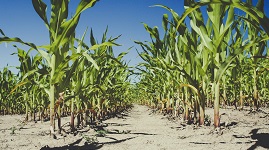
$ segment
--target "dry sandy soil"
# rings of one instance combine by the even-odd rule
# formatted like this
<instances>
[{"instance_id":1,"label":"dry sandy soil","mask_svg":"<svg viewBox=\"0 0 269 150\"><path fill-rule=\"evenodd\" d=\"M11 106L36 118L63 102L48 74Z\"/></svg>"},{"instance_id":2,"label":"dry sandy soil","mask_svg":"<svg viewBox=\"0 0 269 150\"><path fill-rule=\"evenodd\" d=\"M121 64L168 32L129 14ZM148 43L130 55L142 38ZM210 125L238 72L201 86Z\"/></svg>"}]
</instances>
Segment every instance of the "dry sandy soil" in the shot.
<instances>
[{"instance_id":1,"label":"dry sandy soil","mask_svg":"<svg viewBox=\"0 0 269 150\"><path fill-rule=\"evenodd\" d=\"M250 111L241 111L230 109L225 110L221 108L221 121L222 125L220 130L216 131L213 126L206 126L186 125L178 118L174 119L170 117L154 112L146 106L135 105L132 109L123 113L117 117L109 119L103 122L104 127L100 126L94 129L87 127L80 130L75 134L67 134L57 135L57 139L52 139L49 135L49 122L35 122L22 123L23 117L19 115L7 116L0 116L0 149L6 150L9 149L54 149L58 150L65 149L78 149L82 150L86 149L123 150L129 149L136 150L167 150L180 149L184 150L193 149L197 150L202 149L240 149L244 150L249 149L269 149L269 110L267 109L257 113L250 113ZM206 112L212 119L213 113L213 109L207 109ZM63 123L69 122L69 118L63 118Z\"/></svg>"}]
</instances>

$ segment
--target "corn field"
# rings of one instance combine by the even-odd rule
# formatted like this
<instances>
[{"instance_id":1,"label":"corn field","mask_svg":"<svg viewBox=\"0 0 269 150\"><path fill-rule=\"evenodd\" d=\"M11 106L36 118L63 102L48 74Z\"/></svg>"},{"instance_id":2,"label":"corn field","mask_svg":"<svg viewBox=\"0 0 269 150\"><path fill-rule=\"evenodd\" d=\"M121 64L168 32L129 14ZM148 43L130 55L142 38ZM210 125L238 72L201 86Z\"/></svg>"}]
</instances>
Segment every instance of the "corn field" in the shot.
<instances>
[{"instance_id":1,"label":"corn field","mask_svg":"<svg viewBox=\"0 0 269 150\"><path fill-rule=\"evenodd\" d=\"M152 41L148 42L134 41L144 49L139 56L145 61L141 63L137 67L141 72L141 80L137 85L137 89L143 89L140 94L144 96L140 101L153 107L157 107L164 111L172 111L176 116L179 108L183 108L185 120L203 125L205 117L205 107L214 107L214 124L216 128L220 126L219 112L220 104L224 107L234 105L235 108L242 109L246 105L250 106L256 111L262 106L267 106L268 102L268 85L267 81L268 59L268 49L267 45L268 35L268 26L264 25L269 21L263 12L263 7L264 1L259 1L255 7L251 1L244 2L236 1L202 1L196 3L190 0L184 3L186 11L180 17L174 10L162 5L156 5L156 7L161 7L168 10L173 16L171 20L168 20L168 15L164 13L162 23L164 32L164 36L161 38L157 27L150 27L146 24L144 24L146 30L150 35ZM240 9L247 14L244 16L239 16L234 14L234 9ZM207 20L204 20L203 14L200 8L206 6ZM188 28L188 24L184 20L188 18L190 20L189 24L192 28ZM190 112L194 112L194 116L190 117Z\"/></svg>"},{"instance_id":2,"label":"corn field","mask_svg":"<svg viewBox=\"0 0 269 150\"><path fill-rule=\"evenodd\" d=\"M122 44L116 42L122 36L108 37L109 29L105 30L101 39L96 39L93 30L86 29L81 37L76 37L76 29L80 19L80 15L85 11L94 7L98 0L81 0L72 17L68 16L69 0L50 0L50 11L47 10L48 4L40 0L31 0L34 9L46 27L49 34L49 45L40 45L15 37L10 37L0 28L0 43L12 43L17 50L13 55L17 56L20 65L18 74L14 74L7 66L0 71L0 115L7 115L20 114L24 116L25 122L38 121L44 122L49 121L50 125L49 129L51 137L62 133L61 117L70 117L70 132L75 133L80 126L95 125L100 122L128 109L135 103L146 105L153 109L165 114L170 114L175 117L181 117L189 124L198 124L202 126L206 124L206 107L214 108L213 124L215 129L220 127L220 108L231 108L242 110L249 108L254 112L258 112L261 108L269 107L269 51L268 47L269 33L269 20L264 11L264 0L258 0L257 4L252 3L252 0L203 0L199 1L191 0L184 0L184 11L181 15L175 10L163 5L153 5L167 11L160 20L162 27L151 27L147 24L143 23L145 30L150 37L151 41L135 41L137 52L143 61L136 66L129 66L124 57L129 50L118 55L113 54L115 49ZM29 46L28 50L20 49L19 44ZM134 77L139 78L138 82L131 81ZM37 52L35 56L30 55L33 51ZM85 35L90 32L89 40ZM242 12L240 16L234 12Z\"/></svg>"}]
</instances>

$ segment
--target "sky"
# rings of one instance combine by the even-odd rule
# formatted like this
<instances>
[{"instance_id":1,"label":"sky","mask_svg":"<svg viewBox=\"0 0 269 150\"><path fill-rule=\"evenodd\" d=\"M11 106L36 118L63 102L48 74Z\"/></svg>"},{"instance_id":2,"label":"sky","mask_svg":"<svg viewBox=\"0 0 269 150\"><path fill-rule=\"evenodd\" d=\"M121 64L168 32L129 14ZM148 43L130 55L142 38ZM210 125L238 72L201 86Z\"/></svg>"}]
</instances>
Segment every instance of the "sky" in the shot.
<instances>
[{"instance_id":1,"label":"sky","mask_svg":"<svg viewBox=\"0 0 269 150\"><path fill-rule=\"evenodd\" d=\"M182 14L184 10L184 0L100 0L95 5L95 6L83 12L76 30L76 37L80 39L87 27L90 29L92 28L95 38L100 42L103 33L108 25L108 37L115 37L119 35L123 35L115 42L123 46L115 47L113 48L116 55L126 50L131 47L134 46L129 53L124 59L128 62L130 66L134 66L142 61L135 50L141 51L140 46L134 43L134 40L143 41L151 40L150 39L149 35L144 28L142 21L151 27L158 26L159 30L162 30L162 17L164 13L171 14L166 10L159 7L148 7L157 4L161 4L169 7L176 11L178 14ZM39 17L33 8L31 0L1 0L0 5L0 30L1 28L8 37L18 37L27 42L31 42L37 45L45 45L49 43L48 31L43 22ZM7 65L11 66L11 70L16 71L16 70L13 66L19 66L18 56L11 54L17 51L12 45L15 43L11 44L0 44L0 70ZM73 15L80 0L71 0L69 6L69 15ZM269 6L268 2L265 1L265 8L267 16L269 16L268 10ZM88 30L85 40L85 42L89 44L89 36L90 30ZM43 0L48 6L48 10L49 12L50 0ZM17 44L21 49L28 50L28 48L21 45ZM257 0L253 0L254 4Z\"/></svg>"},{"instance_id":2,"label":"sky","mask_svg":"<svg viewBox=\"0 0 269 150\"><path fill-rule=\"evenodd\" d=\"M123 46L114 47L115 54L119 54L120 52L127 51L130 47L134 46L124 58L128 62L130 66L133 66L142 60L138 56L136 49L140 49L140 46L134 43L134 40L144 41L149 39L149 35L144 28L142 22L146 23L150 26L158 26L162 30L162 17L164 13L170 13L161 7L148 7L157 4L162 4L177 10L183 10L183 1L178 3L178 0L170 0L166 1L162 0L101 0L96 3L94 7L88 9L82 13L76 32L76 37L80 38L88 26L88 31L85 40L85 42L89 44L89 37L90 29L92 28L95 38L100 42L103 33L108 25L108 37L115 37L121 34L121 37L115 42ZM48 31L43 22L39 17L33 8L31 0L1 0L0 13L0 30L1 28L8 37L18 37L27 42L31 42L37 45L44 45L49 43ZM0 44L0 71L5 66L18 66L19 62L16 55L9 55L17 51L12 45L15 43L9 44ZM73 15L80 0L71 0L69 6L70 8L69 15ZM22 46L24 50L28 50L28 48L16 43L20 49ZM43 0L49 7L50 5L49 0ZM11 71L16 68L11 67Z\"/></svg>"}]
</instances>

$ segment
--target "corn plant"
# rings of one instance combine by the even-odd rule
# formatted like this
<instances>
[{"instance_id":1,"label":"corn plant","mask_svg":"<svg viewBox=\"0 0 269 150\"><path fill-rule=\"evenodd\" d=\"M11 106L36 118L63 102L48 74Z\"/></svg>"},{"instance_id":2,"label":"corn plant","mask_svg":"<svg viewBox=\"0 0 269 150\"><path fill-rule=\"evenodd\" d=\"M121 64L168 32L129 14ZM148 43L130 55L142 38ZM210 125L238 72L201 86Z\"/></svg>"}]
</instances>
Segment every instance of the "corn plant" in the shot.
<instances>
[{"instance_id":1,"label":"corn plant","mask_svg":"<svg viewBox=\"0 0 269 150\"><path fill-rule=\"evenodd\" d=\"M17 76L12 73L10 69L9 71L8 65L6 68L5 66L1 72L0 70L0 109L3 114L3 115L8 114L13 114L13 113L16 108L16 97L14 96L21 96L18 94L19 95L14 95L10 94L10 93L15 85L18 83L18 79ZM18 101L18 105L17 105L18 107L21 102Z\"/></svg>"},{"instance_id":2,"label":"corn plant","mask_svg":"<svg viewBox=\"0 0 269 150\"><path fill-rule=\"evenodd\" d=\"M86 9L91 7L95 5L96 0L89 1L81 0L77 8L76 13L67 21L68 13L68 5L69 1L65 0L60 2L52 0L51 3L51 18L49 23L46 16L46 4L41 1L33 1L33 5L36 11L41 18L44 22L48 29L50 34L50 43L49 48L44 51L38 50L46 60L51 69L50 76L50 91L49 95L50 99L50 117L51 125L50 123L51 133L54 133L54 105L55 93L59 93L64 91L63 87L60 86L56 87L56 84L61 82L56 80L57 76L62 74L55 74L55 70L59 67L61 63L68 55L69 48L70 42L68 41L73 39L75 31L77 25L79 21L80 15Z\"/></svg>"},{"instance_id":3,"label":"corn plant","mask_svg":"<svg viewBox=\"0 0 269 150\"><path fill-rule=\"evenodd\" d=\"M254 24L252 20L259 22L263 28L254 28L258 31L252 34L256 35L259 31L263 30L268 33L268 27L264 24L269 21L262 11L263 1L259 1L257 6L253 6L249 3L238 1L206 1L196 2L192 0L188 0L184 2L186 11L180 17L174 10L162 5L155 5L164 8L171 12L173 17L170 22L165 14L163 18L164 38L160 39L157 27L151 28L144 24L146 30L150 33L151 41L147 44L135 41L142 46L143 51L140 56L146 63L141 63L142 66L147 68L148 72L144 70L143 73L151 74L151 70L172 74L171 71L177 71L177 76L173 76L174 82L181 86L190 88L194 94L199 98L198 102L195 97L191 102L195 113L199 113L199 121L202 125L204 121L205 93L211 82L212 86L211 94L214 95L214 123L215 127L219 127L220 123L219 116L220 90L223 89L225 96L226 91L225 82L225 73L227 69L231 68L236 61L241 55L240 62L246 55L241 56L249 49L259 43L263 43L268 40L268 36L263 34L255 40L248 38L245 42L240 34L241 30L239 26L240 21L233 21L242 19L242 17L235 17L233 9L237 8L242 10L253 19L243 19L250 26L259 26ZM207 5L207 11L208 21L204 21L200 7ZM187 28L184 22L187 16L190 20L191 31ZM183 91L185 99L188 97L188 92L183 87ZM237 73L235 67L232 72L234 78ZM261 53L265 46L259 48ZM185 107L185 113L187 113L188 107ZM223 81L223 88L219 84ZM169 75L165 75L169 80ZM170 24L169 28L166 24ZM234 38L231 34L235 34ZM234 91L234 95L238 92Z\"/></svg>"},{"instance_id":4,"label":"corn plant","mask_svg":"<svg viewBox=\"0 0 269 150\"><path fill-rule=\"evenodd\" d=\"M198 46L197 39L197 34L188 32L186 27L184 25L179 31L184 34L178 37L177 35L174 24L179 18L176 12L165 6L160 6L165 8L171 12L173 16L173 21L172 19L170 27L168 30L167 23L168 21L166 15L164 15L163 23L165 32L164 40L160 40L157 28L151 28L145 25L146 30L150 33L151 37L157 39L148 46L140 42L136 42L141 45L144 50L150 51L144 53L140 55L145 61L149 62L151 66L163 71L168 82L166 81L169 85L165 85L171 87L171 83L177 83L174 86L188 87L192 89L194 93L198 94L199 100L199 104L196 100L192 102L195 106L194 112L201 112L199 118L200 123L203 124L204 116L204 101L205 101L203 89L199 87L199 74L206 76L205 75L205 71L197 68L202 68L200 61L200 58L197 58L197 55L203 56L196 50ZM185 104L189 103L185 98L184 106L186 114L189 108ZM180 76L184 77L186 80L179 81ZM168 99L168 103L169 101L170 95L168 91ZM148 55L151 51L152 56ZM171 82L171 77L173 77L173 81ZM185 82L189 84L180 84ZM172 74L177 71L176 75ZM155 62L151 63L153 59ZM160 55L157 54L160 53ZM166 92L166 90L163 91ZM195 117L196 120L196 114Z\"/></svg>"},{"instance_id":5,"label":"corn plant","mask_svg":"<svg viewBox=\"0 0 269 150\"><path fill-rule=\"evenodd\" d=\"M215 108L214 113L214 123L215 127L219 127L219 103L220 81L221 77L232 61L236 56L244 50L253 45L253 43L259 43L267 39L266 38L261 40L256 41L252 41L251 43L237 49L236 49L234 54L227 57L223 60L221 60L221 55L226 52L224 47L227 44L221 43L225 38L233 22L234 17L234 8L238 8L244 11L249 15L255 20L259 22L266 32L268 33L268 28L265 24L269 22L268 18L264 14L264 13L254 6L250 6L246 3L239 1L230 1L226 2L218 1L203 1L195 3L192 1L185 1L186 10L179 19L177 23L177 28L179 28L186 16L197 11L200 7L206 5L208 6L207 13L213 27L212 32L205 32L204 28L200 28L196 32L200 33L201 38L207 49L213 52L213 59L216 67L212 74L214 78L214 86L215 90L214 92L215 96L214 107ZM225 24L223 24L223 20L225 16L226 10L228 15ZM263 1L259 1L259 4L263 4ZM195 24L199 27L202 26L199 24Z\"/></svg>"},{"instance_id":6,"label":"corn plant","mask_svg":"<svg viewBox=\"0 0 269 150\"><path fill-rule=\"evenodd\" d=\"M38 70L41 70L37 67L40 65L41 65L42 58L39 54L35 55L32 59L29 55L29 51L27 52L17 47L17 53L13 53L13 55L16 54L18 55L19 60L21 64L18 68L19 68L20 72L19 73L20 77L20 81L23 81L17 84L24 87L20 88L21 92L22 90L24 100L25 102L25 106L26 110L25 111L26 115L25 120L28 121L28 114L30 110L31 112L31 117L33 113L34 115L34 121L35 119L35 110L37 107L37 103L35 97L34 97L36 94L35 90L39 88L34 82L40 79L37 79ZM12 90L11 93L13 93ZM19 86L15 87L16 88ZM14 88L13 91L15 90Z\"/></svg>"},{"instance_id":7,"label":"corn plant","mask_svg":"<svg viewBox=\"0 0 269 150\"><path fill-rule=\"evenodd\" d=\"M68 57L68 53L70 48L70 42L74 37L76 27L79 21L80 15L82 12L91 7L93 7L96 2L95 0L81 0L78 6L74 15L68 19L68 7L69 1L65 0L60 2L55 0L51 0L51 10L50 21L48 21L47 12L47 5L41 0L33 0L32 2L35 10L40 17L43 21L49 32L50 45L38 47L31 43L27 43L18 38L10 38L5 36L0 39L1 42L17 42L25 44L37 50L46 61L50 69L50 83L48 92L50 103L50 130L53 134L55 129L54 124L54 114L55 94L59 93L64 91L62 74L55 74L55 70L60 67L61 63ZM85 53L80 54L80 55L90 59L93 64L95 62ZM58 84L60 86L55 86Z\"/></svg>"}]
</instances>

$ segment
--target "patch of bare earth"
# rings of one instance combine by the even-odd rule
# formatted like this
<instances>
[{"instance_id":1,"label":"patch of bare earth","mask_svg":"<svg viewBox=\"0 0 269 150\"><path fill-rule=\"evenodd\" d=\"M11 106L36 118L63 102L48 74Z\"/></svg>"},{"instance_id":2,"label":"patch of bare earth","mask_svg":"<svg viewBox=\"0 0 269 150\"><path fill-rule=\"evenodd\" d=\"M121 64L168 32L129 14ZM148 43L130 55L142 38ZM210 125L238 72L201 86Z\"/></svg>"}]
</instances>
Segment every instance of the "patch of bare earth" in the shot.
<instances>
[{"instance_id":1,"label":"patch of bare earth","mask_svg":"<svg viewBox=\"0 0 269 150\"><path fill-rule=\"evenodd\" d=\"M233 149L269 149L269 117L268 110L252 113L248 111L241 111L230 109L221 109L221 121L222 125L220 130L216 131L213 126L205 126L187 125L177 118L173 118L154 112L146 106L135 105L132 109L105 121L100 125L93 129L89 127L80 130L75 134L67 134L57 135L57 139L53 139L49 137L49 122L35 122L21 123L22 116L18 115L10 116L0 116L0 149L77 149L84 150L89 149L122 150L131 149L135 150L148 149L156 150L185 149ZM212 119L213 113L213 109L207 109L206 112ZM63 123L69 122L69 118L63 118Z\"/></svg>"}]
</instances>

